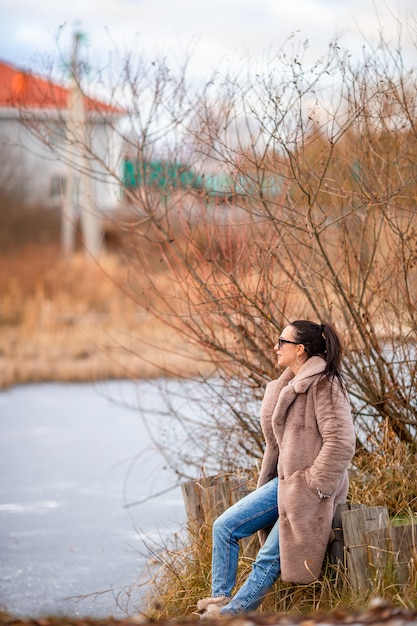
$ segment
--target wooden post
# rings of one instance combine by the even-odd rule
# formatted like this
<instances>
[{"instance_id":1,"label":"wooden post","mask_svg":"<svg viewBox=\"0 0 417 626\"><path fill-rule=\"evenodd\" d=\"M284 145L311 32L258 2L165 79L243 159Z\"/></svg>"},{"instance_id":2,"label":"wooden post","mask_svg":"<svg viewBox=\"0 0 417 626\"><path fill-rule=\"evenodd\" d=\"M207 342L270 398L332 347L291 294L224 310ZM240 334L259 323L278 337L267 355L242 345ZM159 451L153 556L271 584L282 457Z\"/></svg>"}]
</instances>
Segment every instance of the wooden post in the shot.
<instances>
[{"instance_id":1,"label":"wooden post","mask_svg":"<svg viewBox=\"0 0 417 626\"><path fill-rule=\"evenodd\" d=\"M389 526L372 530L365 533L365 537L367 546L369 564L373 574L373 578L377 580L385 580L393 578L394 574L393 565L393 559L391 535L391 528Z\"/></svg>"},{"instance_id":2,"label":"wooden post","mask_svg":"<svg viewBox=\"0 0 417 626\"><path fill-rule=\"evenodd\" d=\"M417 527L413 524L392 526L385 529L370 531L366 535L370 557L370 562L375 571L377 577L386 578L391 575L395 584L402 585L409 583L412 569L415 566L417 553L416 548L417 536Z\"/></svg>"},{"instance_id":3,"label":"wooden post","mask_svg":"<svg viewBox=\"0 0 417 626\"><path fill-rule=\"evenodd\" d=\"M182 489L185 506L189 523L194 523L200 526L205 523L211 523L229 507L251 491L248 485L248 481L246 477L229 474L225 474L209 477L203 477L194 481L189 481L182 484Z\"/></svg>"},{"instance_id":4,"label":"wooden post","mask_svg":"<svg viewBox=\"0 0 417 626\"><path fill-rule=\"evenodd\" d=\"M228 474L209 477L204 477L198 480L182 483L182 489L188 521L191 530L194 531L204 525L211 526L215 520L230 506L252 491L254 487L249 486L249 476ZM259 549L259 544L257 535L243 539L241 543L245 557L253 558Z\"/></svg>"},{"instance_id":5,"label":"wooden post","mask_svg":"<svg viewBox=\"0 0 417 626\"><path fill-rule=\"evenodd\" d=\"M333 520L332 529L334 533L334 540L330 545L328 551L330 563L339 569L344 570L346 569L346 559L342 521L342 512L350 510L367 508L364 504L350 503L343 503L345 504L340 504L336 507L336 511Z\"/></svg>"},{"instance_id":6,"label":"wooden post","mask_svg":"<svg viewBox=\"0 0 417 626\"><path fill-rule=\"evenodd\" d=\"M398 584L407 584L410 580L411 569L414 567L414 571L416 570L417 544L417 528L415 524L406 524L408 525L391 526L391 533L395 562L396 575Z\"/></svg>"},{"instance_id":7,"label":"wooden post","mask_svg":"<svg viewBox=\"0 0 417 626\"><path fill-rule=\"evenodd\" d=\"M353 587L359 591L364 591L368 589L372 578L372 570L369 563L368 549L366 537L366 533L371 530L387 527L389 526L389 517L386 507L378 506L342 511L342 523L346 554L348 577Z\"/></svg>"}]
</instances>

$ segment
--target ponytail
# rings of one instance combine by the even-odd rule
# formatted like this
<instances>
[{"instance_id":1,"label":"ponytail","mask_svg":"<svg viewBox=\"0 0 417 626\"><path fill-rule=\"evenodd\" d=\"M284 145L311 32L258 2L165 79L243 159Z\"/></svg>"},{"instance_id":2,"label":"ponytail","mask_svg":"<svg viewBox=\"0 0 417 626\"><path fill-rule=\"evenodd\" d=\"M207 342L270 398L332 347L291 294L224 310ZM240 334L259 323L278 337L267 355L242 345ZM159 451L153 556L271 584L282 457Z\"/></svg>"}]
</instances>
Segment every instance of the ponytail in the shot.
<instances>
[{"instance_id":1,"label":"ponytail","mask_svg":"<svg viewBox=\"0 0 417 626\"><path fill-rule=\"evenodd\" d=\"M305 320L298 320L289 324L295 329L295 338L297 342L304 345L308 358L312 356L320 356L327 362L323 373L330 381L336 379L343 390L347 387L341 369L342 346L338 335L334 328L329 324L318 324Z\"/></svg>"},{"instance_id":2,"label":"ponytail","mask_svg":"<svg viewBox=\"0 0 417 626\"><path fill-rule=\"evenodd\" d=\"M326 365L324 373L330 380L336 378L339 382L342 388L345 388L345 383L341 368L342 346L338 335L333 327L328 324L322 324L321 327L323 336L325 340L326 349L325 354Z\"/></svg>"}]
</instances>

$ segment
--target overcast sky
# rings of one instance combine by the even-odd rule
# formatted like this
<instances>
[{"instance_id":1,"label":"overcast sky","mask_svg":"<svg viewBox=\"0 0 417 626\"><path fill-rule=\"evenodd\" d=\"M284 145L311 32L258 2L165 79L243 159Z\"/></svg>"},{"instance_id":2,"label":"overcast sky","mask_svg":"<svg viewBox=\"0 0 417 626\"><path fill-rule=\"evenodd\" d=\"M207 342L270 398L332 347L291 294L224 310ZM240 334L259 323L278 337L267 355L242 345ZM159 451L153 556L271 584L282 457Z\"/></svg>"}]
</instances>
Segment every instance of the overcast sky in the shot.
<instances>
[{"instance_id":1,"label":"overcast sky","mask_svg":"<svg viewBox=\"0 0 417 626\"><path fill-rule=\"evenodd\" d=\"M155 0L0 0L0 59L24 68L33 69L41 56L58 57L56 39L59 32L61 45L68 48L75 28L88 35L89 47L88 54L94 58L103 57L116 47L122 52L134 47L151 55L181 56L193 48L193 72L206 74L223 64L240 64L250 57L264 59L274 50L278 49L293 32L298 41L309 40L311 57L316 58L325 52L331 39L337 34L342 45L357 55L366 38L374 43L382 30L385 39L395 42L398 37L400 22L403 30L402 42L407 55L413 61L412 55L417 55L416 47L408 48L410 34L416 40L417 0Z\"/></svg>"}]
</instances>

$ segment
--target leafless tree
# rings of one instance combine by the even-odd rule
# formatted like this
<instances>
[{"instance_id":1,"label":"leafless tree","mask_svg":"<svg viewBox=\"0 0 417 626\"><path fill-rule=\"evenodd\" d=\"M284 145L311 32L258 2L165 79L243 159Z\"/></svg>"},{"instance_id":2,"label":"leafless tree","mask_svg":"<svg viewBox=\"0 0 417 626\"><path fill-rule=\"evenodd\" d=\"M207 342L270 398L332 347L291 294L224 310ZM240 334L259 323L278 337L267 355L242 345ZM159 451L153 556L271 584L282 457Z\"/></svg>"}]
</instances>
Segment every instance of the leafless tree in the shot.
<instances>
[{"instance_id":1,"label":"leafless tree","mask_svg":"<svg viewBox=\"0 0 417 626\"><path fill-rule=\"evenodd\" d=\"M133 55L125 57L118 69L99 75L117 105L126 109L130 123L123 135L130 175L121 169L105 172L123 185L125 226L131 246L125 250L130 273L126 289L142 311L162 321L188 345L196 346L210 368L196 374L184 393L202 401L198 417L182 410L177 398L167 397L167 413L177 415L179 431L165 432L162 449L172 467L186 475L196 465L210 471L254 465L261 456L263 443L258 420L259 403L266 382L277 375L273 346L283 326L297 317L335 324L345 343L344 368L357 422L359 450L369 449L369 436L388 423L399 440L414 443L417 422L416 383L416 340L417 255L416 200L417 193L416 68L407 68L400 48L383 41L374 49L364 46L363 57L357 62L335 42L330 43L327 55L311 65L302 57L307 48L282 48L261 71L212 76L202 87L188 85L185 65L177 73L163 60L147 63ZM179 369L166 374L181 376Z\"/></svg>"}]
</instances>

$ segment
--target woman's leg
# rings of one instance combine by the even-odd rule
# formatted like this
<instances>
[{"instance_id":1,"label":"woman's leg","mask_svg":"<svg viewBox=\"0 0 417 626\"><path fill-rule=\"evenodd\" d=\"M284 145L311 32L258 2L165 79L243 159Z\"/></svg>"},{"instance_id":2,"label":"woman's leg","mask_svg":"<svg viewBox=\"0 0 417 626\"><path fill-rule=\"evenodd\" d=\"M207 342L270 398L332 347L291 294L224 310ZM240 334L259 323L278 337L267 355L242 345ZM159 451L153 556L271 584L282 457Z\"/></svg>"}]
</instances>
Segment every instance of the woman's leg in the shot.
<instances>
[{"instance_id":1,"label":"woman's leg","mask_svg":"<svg viewBox=\"0 0 417 626\"><path fill-rule=\"evenodd\" d=\"M245 582L228 604L221 609L220 613L223 615L230 615L242 613L254 610L258 607L280 574L279 528L279 520L277 520L274 526L269 534L265 543L260 550L252 567L251 573Z\"/></svg>"},{"instance_id":2,"label":"woman's leg","mask_svg":"<svg viewBox=\"0 0 417 626\"><path fill-rule=\"evenodd\" d=\"M212 578L212 597L218 597L223 596L230 597L232 590L235 585L238 561L239 540L253 534L263 528L274 525L278 517L277 497L278 480L274 479L267 484L252 492L230 507L214 522L213 529Z\"/></svg>"}]
</instances>

